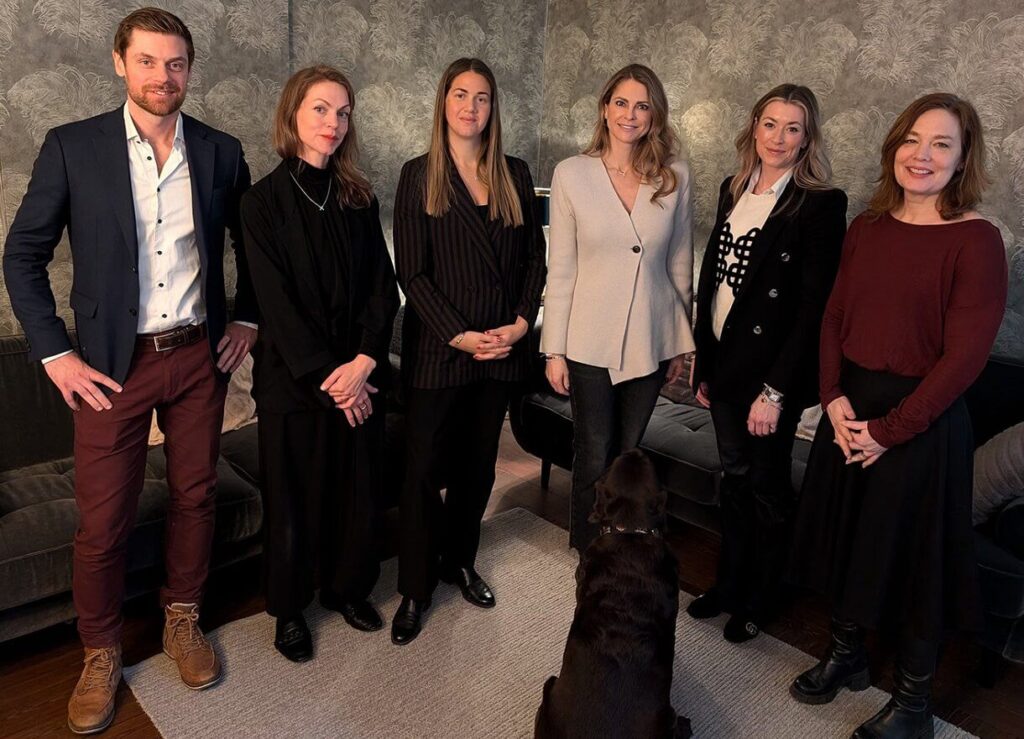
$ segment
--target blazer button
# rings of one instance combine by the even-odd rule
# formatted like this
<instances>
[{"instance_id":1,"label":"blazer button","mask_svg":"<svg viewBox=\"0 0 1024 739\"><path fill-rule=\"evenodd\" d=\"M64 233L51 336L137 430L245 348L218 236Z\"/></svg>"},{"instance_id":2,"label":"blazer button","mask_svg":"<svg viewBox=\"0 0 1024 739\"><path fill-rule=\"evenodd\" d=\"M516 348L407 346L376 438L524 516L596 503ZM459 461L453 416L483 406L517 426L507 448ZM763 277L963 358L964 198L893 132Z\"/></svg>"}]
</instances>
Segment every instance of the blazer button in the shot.
<instances>
[{"instance_id":1,"label":"blazer button","mask_svg":"<svg viewBox=\"0 0 1024 739\"><path fill-rule=\"evenodd\" d=\"M634 245L632 248L632 252L638 254L641 252L641 247L638 245Z\"/></svg>"},{"instance_id":2,"label":"blazer button","mask_svg":"<svg viewBox=\"0 0 1024 739\"><path fill-rule=\"evenodd\" d=\"M137 268L136 266L132 266L131 268L131 272L133 273L137 273Z\"/></svg>"},{"instance_id":3,"label":"blazer button","mask_svg":"<svg viewBox=\"0 0 1024 739\"><path fill-rule=\"evenodd\" d=\"M130 315L135 316L137 316L137 309L133 308L130 308L129 311Z\"/></svg>"},{"instance_id":4,"label":"blazer button","mask_svg":"<svg viewBox=\"0 0 1024 739\"><path fill-rule=\"evenodd\" d=\"M773 288L768 291L768 295L770 298L774 298L778 297L778 290L774 288Z\"/></svg>"},{"instance_id":5,"label":"blazer button","mask_svg":"<svg viewBox=\"0 0 1024 739\"><path fill-rule=\"evenodd\" d=\"M762 327L759 325L755 325L752 330L755 335L760 335L764 332L763 331Z\"/></svg>"},{"instance_id":6,"label":"blazer button","mask_svg":"<svg viewBox=\"0 0 1024 739\"><path fill-rule=\"evenodd\" d=\"M788 252L784 252L780 255L780 259L784 262L789 262L791 257L789 253Z\"/></svg>"}]
</instances>

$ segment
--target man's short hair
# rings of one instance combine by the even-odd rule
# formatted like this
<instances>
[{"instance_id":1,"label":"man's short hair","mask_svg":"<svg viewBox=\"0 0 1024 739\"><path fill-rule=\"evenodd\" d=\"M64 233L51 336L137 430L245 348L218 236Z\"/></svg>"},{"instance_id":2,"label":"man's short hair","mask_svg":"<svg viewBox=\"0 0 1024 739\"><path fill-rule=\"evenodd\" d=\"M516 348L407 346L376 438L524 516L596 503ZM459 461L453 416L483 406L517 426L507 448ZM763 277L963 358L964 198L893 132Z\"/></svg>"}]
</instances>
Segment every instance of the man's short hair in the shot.
<instances>
[{"instance_id":1,"label":"man's short hair","mask_svg":"<svg viewBox=\"0 0 1024 739\"><path fill-rule=\"evenodd\" d=\"M136 29L145 31L180 36L186 43L189 68L191 68L195 55L192 37L188 28L182 20L175 15L163 9L151 7L145 7L134 11L120 21L114 39L114 50L123 60L130 42L132 31Z\"/></svg>"}]
</instances>

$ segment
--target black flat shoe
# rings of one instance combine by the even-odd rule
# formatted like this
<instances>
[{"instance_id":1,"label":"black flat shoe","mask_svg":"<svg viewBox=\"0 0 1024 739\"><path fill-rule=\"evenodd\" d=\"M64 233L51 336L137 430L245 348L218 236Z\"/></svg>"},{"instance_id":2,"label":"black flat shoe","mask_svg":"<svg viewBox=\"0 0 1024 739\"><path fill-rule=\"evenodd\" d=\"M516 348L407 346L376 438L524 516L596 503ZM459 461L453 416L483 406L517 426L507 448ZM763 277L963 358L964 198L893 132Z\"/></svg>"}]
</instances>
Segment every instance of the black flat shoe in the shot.
<instances>
[{"instance_id":1,"label":"black flat shoe","mask_svg":"<svg viewBox=\"0 0 1024 739\"><path fill-rule=\"evenodd\" d=\"M723 631L723 635L725 639L733 643L743 643L757 637L760 633L760 628L750 615L738 612L730 617L725 626Z\"/></svg>"},{"instance_id":2,"label":"black flat shoe","mask_svg":"<svg viewBox=\"0 0 1024 739\"><path fill-rule=\"evenodd\" d=\"M440 579L444 582L457 585L461 591L465 600L476 606L483 608L493 608L496 604L496 600L489 586L472 567L462 567L452 570L441 570Z\"/></svg>"},{"instance_id":3,"label":"black flat shoe","mask_svg":"<svg viewBox=\"0 0 1024 739\"><path fill-rule=\"evenodd\" d=\"M429 598L424 601L419 601L403 596L401 603L394 616L391 629L391 641L397 645L404 645L409 643L417 637L421 630L423 614L428 610L431 602Z\"/></svg>"},{"instance_id":4,"label":"black flat shoe","mask_svg":"<svg viewBox=\"0 0 1024 739\"><path fill-rule=\"evenodd\" d=\"M274 647L285 657L292 662L304 662L310 660L313 655L312 640L310 632L303 616L300 614L292 618L285 619L277 618Z\"/></svg>"},{"instance_id":5,"label":"black flat shoe","mask_svg":"<svg viewBox=\"0 0 1024 739\"><path fill-rule=\"evenodd\" d=\"M328 609L340 613L348 624L359 631L370 632L380 630L383 626L383 622L379 613L368 600L354 601L344 601L322 593L320 599L321 605Z\"/></svg>"},{"instance_id":6,"label":"black flat shoe","mask_svg":"<svg viewBox=\"0 0 1024 739\"><path fill-rule=\"evenodd\" d=\"M721 614L724 610L720 597L715 589L711 588L705 593L690 602L686 609L687 614L693 618L698 619L707 619L715 617Z\"/></svg>"}]
</instances>

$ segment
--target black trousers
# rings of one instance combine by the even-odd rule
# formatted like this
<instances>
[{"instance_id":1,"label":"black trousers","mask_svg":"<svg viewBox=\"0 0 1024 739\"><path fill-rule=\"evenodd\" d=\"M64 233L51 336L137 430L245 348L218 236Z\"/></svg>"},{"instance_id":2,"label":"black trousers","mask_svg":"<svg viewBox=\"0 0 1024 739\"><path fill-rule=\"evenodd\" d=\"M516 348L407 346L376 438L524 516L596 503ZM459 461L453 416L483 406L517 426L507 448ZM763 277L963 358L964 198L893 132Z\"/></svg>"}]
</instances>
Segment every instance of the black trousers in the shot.
<instances>
[{"instance_id":1,"label":"black trousers","mask_svg":"<svg viewBox=\"0 0 1024 739\"><path fill-rule=\"evenodd\" d=\"M638 446L649 421L668 367L667 361L661 363L656 371L649 375L613 385L607 368L567 360L570 378L570 398L574 422L574 444L570 521L570 544L582 554L598 534L598 527L588 520L595 504L595 483L618 455Z\"/></svg>"},{"instance_id":2,"label":"black trousers","mask_svg":"<svg viewBox=\"0 0 1024 739\"><path fill-rule=\"evenodd\" d=\"M792 451L794 435L802 410L784 406L775 433L762 437L751 435L745 425L751 406L712 400L711 410L723 471L720 493L722 543L715 587L729 610L744 610L758 619L770 616L775 609L787 560L791 524L797 500L791 481Z\"/></svg>"},{"instance_id":3,"label":"black trousers","mask_svg":"<svg viewBox=\"0 0 1024 739\"><path fill-rule=\"evenodd\" d=\"M440 389L409 388L407 395L405 480L400 499L400 529L398 590L403 596L421 600L429 598L437 584L439 567L473 567L478 548L481 522L494 482L500 436L513 384L494 380L484 380L466 385ZM440 492L442 486L447 487L443 501Z\"/></svg>"},{"instance_id":4,"label":"black trousers","mask_svg":"<svg viewBox=\"0 0 1024 739\"><path fill-rule=\"evenodd\" d=\"M371 593L380 572L375 533L376 529L375 498L379 491L384 421L383 403L374 402L375 410L366 424L352 430L341 411L311 411L283 414L260 412L258 429L264 512L265 546L263 554L267 612L273 616L287 618L297 614L312 601L318 574L322 594L325 589L341 600L363 600Z\"/></svg>"}]
</instances>

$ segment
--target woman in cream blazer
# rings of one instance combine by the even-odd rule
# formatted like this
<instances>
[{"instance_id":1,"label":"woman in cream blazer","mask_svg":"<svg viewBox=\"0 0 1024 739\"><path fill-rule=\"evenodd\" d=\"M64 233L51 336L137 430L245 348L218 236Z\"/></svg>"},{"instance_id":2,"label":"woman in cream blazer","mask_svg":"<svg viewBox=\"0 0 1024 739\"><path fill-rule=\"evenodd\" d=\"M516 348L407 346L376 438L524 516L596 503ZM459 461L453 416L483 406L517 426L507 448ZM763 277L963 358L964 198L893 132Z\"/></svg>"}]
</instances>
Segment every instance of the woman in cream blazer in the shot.
<instances>
[{"instance_id":1,"label":"woman in cream blazer","mask_svg":"<svg viewBox=\"0 0 1024 739\"><path fill-rule=\"evenodd\" d=\"M638 445L664 380L676 380L683 372L683 355L695 349L689 321L692 297L692 214L689 170L684 162L674 157L677 140L667 121L667 99L657 75L643 65L628 65L607 81L601 96L593 140L585 152L559 163L552 178L549 260L541 348L546 357L546 375L554 390L570 396L574 421L574 456L569 543L582 553L598 532L589 519L594 503L594 484L616 455Z\"/></svg>"}]
</instances>

